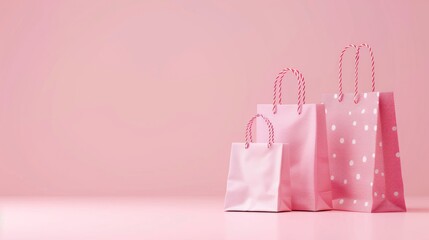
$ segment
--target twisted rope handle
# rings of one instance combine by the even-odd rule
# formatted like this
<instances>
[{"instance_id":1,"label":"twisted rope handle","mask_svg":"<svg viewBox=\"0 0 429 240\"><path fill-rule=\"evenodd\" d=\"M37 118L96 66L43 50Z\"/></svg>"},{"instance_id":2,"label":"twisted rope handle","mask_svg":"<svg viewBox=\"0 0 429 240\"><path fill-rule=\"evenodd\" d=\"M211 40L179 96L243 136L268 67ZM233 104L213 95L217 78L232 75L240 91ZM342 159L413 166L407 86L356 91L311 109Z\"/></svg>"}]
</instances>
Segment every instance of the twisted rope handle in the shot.
<instances>
[{"instance_id":1,"label":"twisted rope handle","mask_svg":"<svg viewBox=\"0 0 429 240\"><path fill-rule=\"evenodd\" d=\"M301 114L303 104L305 104L305 80L302 74L298 70L291 68L284 68L277 76L275 80L274 86L273 103L273 114L277 114L277 106L278 104L282 104L282 82L285 75L290 71L297 77L298 83L298 108L297 110L298 114ZM278 87L278 93L279 99L277 104L277 85Z\"/></svg>"},{"instance_id":2,"label":"twisted rope handle","mask_svg":"<svg viewBox=\"0 0 429 240\"><path fill-rule=\"evenodd\" d=\"M374 55L372 49L369 44L363 43L358 46L351 44L347 45L341 52L339 60L339 94L338 101L342 101L344 94L343 95L342 81L343 83L342 76L342 65L343 57L348 48L352 47L356 49L355 60L355 71L354 90L354 102L357 103L359 99L358 98L358 72L359 58L360 48L364 47L368 48L370 55L371 59L372 83L371 85L373 93L375 90L375 66Z\"/></svg>"},{"instance_id":3,"label":"twisted rope handle","mask_svg":"<svg viewBox=\"0 0 429 240\"><path fill-rule=\"evenodd\" d=\"M245 142L245 147L246 149L249 148L250 142L253 142L252 131L252 126L255 119L259 117L263 118L266 123L268 126L269 133L268 148L270 148L274 142L274 129L272 124L270 120L261 114L256 114L255 116L250 119L246 127Z\"/></svg>"},{"instance_id":4,"label":"twisted rope handle","mask_svg":"<svg viewBox=\"0 0 429 240\"><path fill-rule=\"evenodd\" d=\"M368 50L370 54L371 68L371 88L373 93L375 90L375 64L374 55L371 46L368 44L364 43L360 45L359 45L356 53L357 57L356 62L357 60L356 69L359 64L359 56L360 50L362 47L366 47Z\"/></svg>"}]
</instances>

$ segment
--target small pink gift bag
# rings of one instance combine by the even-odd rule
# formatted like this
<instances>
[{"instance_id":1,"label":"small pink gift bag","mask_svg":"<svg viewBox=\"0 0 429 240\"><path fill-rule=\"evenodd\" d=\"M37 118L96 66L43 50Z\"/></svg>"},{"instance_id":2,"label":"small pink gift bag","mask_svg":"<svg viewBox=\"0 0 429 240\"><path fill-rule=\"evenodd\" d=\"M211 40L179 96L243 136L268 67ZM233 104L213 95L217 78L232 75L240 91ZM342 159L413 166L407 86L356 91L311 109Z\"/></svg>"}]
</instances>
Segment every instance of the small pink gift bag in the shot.
<instances>
[{"instance_id":1,"label":"small pink gift bag","mask_svg":"<svg viewBox=\"0 0 429 240\"><path fill-rule=\"evenodd\" d=\"M333 203L334 209L351 211L368 212L387 212L406 211L403 187L395 111L394 97L392 92L375 92L374 58L371 47L367 44L362 44L358 46L352 44L345 47L340 56L339 87L339 94L329 94L324 96L324 102L326 109L327 120L328 142L333 193ZM372 92L364 93L358 93L358 74L359 52L362 47L368 48L371 57L372 69ZM344 94L342 90L342 59L345 52L350 47L356 48L355 63L355 76L354 93Z\"/></svg>"},{"instance_id":2,"label":"small pink gift bag","mask_svg":"<svg viewBox=\"0 0 429 240\"><path fill-rule=\"evenodd\" d=\"M276 131L275 141L281 143L288 143L290 150L291 177L292 197L292 210L304 210L311 211L328 210L332 208L331 184L329 177L329 164L327 148L325 107L321 104L305 104L305 81L301 73L296 69L286 68L278 74L274 84L274 91L273 104L257 104L257 113L262 114L270 119ZM287 72L293 73L298 79L298 104L282 104L282 80ZM267 138L269 132L261 127L263 121L257 121L257 141Z\"/></svg>"},{"instance_id":3,"label":"small pink gift bag","mask_svg":"<svg viewBox=\"0 0 429 240\"><path fill-rule=\"evenodd\" d=\"M251 119L247 125L245 143L233 143L231 149L229 172L227 182L225 201L225 211L257 211L278 212L291 210L291 195L290 188L288 148L287 144L274 143L274 130L270 121L262 115L258 114ZM268 143L253 143L251 128L254 121L258 116L262 118L268 126L269 132Z\"/></svg>"}]
</instances>

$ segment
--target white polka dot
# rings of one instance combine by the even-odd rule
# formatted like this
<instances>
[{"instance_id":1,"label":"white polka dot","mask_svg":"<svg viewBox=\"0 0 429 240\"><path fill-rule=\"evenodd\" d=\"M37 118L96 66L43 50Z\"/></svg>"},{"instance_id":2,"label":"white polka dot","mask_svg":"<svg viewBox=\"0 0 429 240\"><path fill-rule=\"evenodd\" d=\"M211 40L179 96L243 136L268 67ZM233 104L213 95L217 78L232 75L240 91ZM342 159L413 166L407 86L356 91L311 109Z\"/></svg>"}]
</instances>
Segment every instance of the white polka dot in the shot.
<instances>
[{"instance_id":1,"label":"white polka dot","mask_svg":"<svg viewBox=\"0 0 429 240\"><path fill-rule=\"evenodd\" d=\"M375 169L375 174L378 174L379 173L379 169Z\"/></svg>"},{"instance_id":2,"label":"white polka dot","mask_svg":"<svg viewBox=\"0 0 429 240\"><path fill-rule=\"evenodd\" d=\"M367 202L365 202L364 205L366 207L370 204Z\"/></svg>"},{"instance_id":3,"label":"white polka dot","mask_svg":"<svg viewBox=\"0 0 429 240\"><path fill-rule=\"evenodd\" d=\"M330 178L332 180L334 180L335 178L332 174Z\"/></svg>"},{"instance_id":4,"label":"white polka dot","mask_svg":"<svg viewBox=\"0 0 429 240\"><path fill-rule=\"evenodd\" d=\"M341 144L343 144L345 140L343 139L345 138L340 138L340 140L339 140Z\"/></svg>"},{"instance_id":5,"label":"white polka dot","mask_svg":"<svg viewBox=\"0 0 429 240\"><path fill-rule=\"evenodd\" d=\"M331 129L333 131L337 130L336 129L336 125L334 124L332 124Z\"/></svg>"},{"instance_id":6,"label":"white polka dot","mask_svg":"<svg viewBox=\"0 0 429 240\"><path fill-rule=\"evenodd\" d=\"M352 112L350 111L349 110L348 115L352 115Z\"/></svg>"},{"instance_id":7,"label":"white polka dot","mask_svg":"<svg viewBox=\"0 0 429 240\"><path fill-rule=\"evenodd\" d=\"M353 204L356 204L357 202L357 200L353 200Z\"/></svg>"},{"instance_id":8,"label":"white polka dot","mask_svg":"<svg viewBox=\"0 0 429 240\"><path fill-rule=\"evenodd\" d=\"M347 178L346 180L345 178L343 181L343 184L347 184L348 182Z\"/></svg>"},{"instance_id":9,"label":"white polka dot","mask_svg":"<svg viewBox=\"0 0 429 240\"><path fill-rule=\"evenodd\" d=\"M369 127L368 125L365 125L364 128L365 131L368 131Z\"/></svg>"},{"instance_id":10,"label":"white polka dot","mask_svg":"<svg viewBox=\"0 0 429 240\"><path fill-rule=\"evenodd\" d=\"M358 180L362 177L361 176L360 174L356 174L356 180Z\"/></svg>"},{"instance_id":11,"label":"white polka dot","mask_svg":"<svg viewBox=\"0 0 429 240\"><path fill-rule=\"evenodd\" d=\"M362 159L363 162L367 162L367 157L365 156L363 156Z\"/></svg>"},{"instance_id":12,"label":"white polka dot","mask_svg":"<svg viewBox=\"0 0 429 240\"><path fill-rule=\"evenodd\" d=\"M375 158L375 153L373 153L372 156L372 158Z\"/></svg>"},{"instance_id":13,"label":"white polka dot","mask_svg":"<svg viewBox=\"0 0 429 240\"><path fill-rule=\"evenodd\" d=\"M373 186L373 182L370 182L370 186Z\"/></svg>"},{"instance_id":14,"label":"white polka dot","mask_svg":"<svg viewBox=\"0 0 429 240\"><path fill-rule=\"evenodd\" d=\"M374 131L377 131L377 125L374 125Z\"/></svg>"},{"instance_id":15,"label":"white polka dot","mask_svg":"<svg viewBox=\"0 0 429 240\"><path fill-rule=\"evenodd\" d=\"M350 160L349 163L350 166L353 166L354 165L354 161L352 160Z\"/></svg>"},{"instance_id":16,"label":"white polka dot","mask_svg":"<svg viewBox=\"0 0 429 240\"><path fill-rule=\"evenodd\" d=\"M334 152L332 155L333 158L336 158L336 154Z\"/></svg>"},{"instance_id":17,"label":"white polka dot","mask_svg":"<svg viewBox=\"0 0 429 240\"><path fill-rule=\"evenodd\" d=\"M381 172L381 176L385 177L384 176L384 172Z\"/></svg>"},{"instance_id":18,"label":"white polka dot","mask_svg":"<svg viewBox=\"0 0 429 240\"><path fill-rule=\"evenodd\" d=\"M400 194L396 191L393 193L395 197L398 197L399 195Z\"/></svg>"},{"instance_id":19,"label":"white polka dot","mask_svg":"<svg viewBox=\"0 0 429 240\"><path fill-rule=\"evenodd\" d=\"M379 97L380 93L378 91L377 93L377 97Z\"/></svg>"},{"instance_id":20,"label":"white polka dot","mask_svg":"<svg viewBox=\"0 0 429 240\"><path fill-rule=\"evenodd\" d=\"M379 142L379 146L382 147L383 146L382 142Z\"/></svg>"},{"instance_id":21,"label":"white polka dot","mask_svg":"<svg viewBox=\"0 0 429 240\"><path fill-rule=\"evenodd\" d=\"M398 158L400 157L400 153L398 152L394 155Z\"/></svg>"},{"instance_id":22,"label":"white polka dot","mask_svg":"<svg viewBox=\"0 0 429 240\"><path fill-rule=\"evenodd\" d=\"M356 120L355 122L354 120L352 123L353 126L356 126L357 124Z\"/></svg>"},{"instance_id":23,"label":"white polka dot","mask_svg":"<svg viewBox=\"0 0 429 240\"><path fill-rule=\"evenodd\" d=\"M352 144L356 144L356 140L354 139L352 139Z\"/></svg>"},{"instance_id":24,"label":"white polka dot","mask_svg":"<svg viewBox=\"0 0 429 240\"><path fill-rule=\"evenodd\" d=\"M334 94L334 99L337 99L338 98L338 94Z\"/></svg>"},{"instance_id":25,"label":"white polka dot","mask_svg":"<svg viewBox=\"0 0 429 240\"><path fill-rule=\"evenodd\" d=\"M364 94L364 98L367 98L367 95L369 94L365 93Z\"/></svg>"},{"instance_id":26,"label":"white polka dot","mask_svg":"<svg viewBox=\"0 0 429 240\"><path fill-rule=\"evenodd\" d=\"M377 114L377 108L374 108L373 110L373 114Z\"/></svg>"},{"instance_id":27,"label":"white polka dot","mask_svg":"<svg viewBox=\"0 0 429 240\"><path fill-rule=\"evenodd\" d=\"M385 194L382 194L381 197L384 198L385 198Z\"/></svg>"},{"instance_id":28,"label":"white polka dot","mask_svg":"<svg viewBox=\"0 0 429 240\"><path fill-rule=\"evenodd\" d=\"M395 126L393 126L392 129L392 131L397 131L397 127Z\"/></svg>"},{"instance_id":29,"label":"white polka dot","mask_svg":"<svg viewBox=\"0 0 429 240\"><path fill-rule=\"evenodd\" d=\"M364 109L362 109L361 112L361 114L364 114L366 110Z\"/></svg>"},{"instance_id":30,"label":"white polka dot","mask_svg":"<svg viewBox=\"0 0 429 240\"><path fill-rule=\"evenodd\" d=\"M344 199L340 199L339 202L339 204L343 204L344 203Z\"/></svg>"},{"instance_id":31,"label":"white polka dot","mask_svg":"<svg viewBox=\"0 0 429 240\"><path fill-rule=\"evenodd\" d=\"M327 109L325 107L325 114L327 114Z\"/></svg>"},{"instance_id":32,"label":"white polka dot","mask_svg":"<svg viewBox=\"0 0 429 240\"><path fill-rule=\"evenodd\" d=\"M374 196L377 197L378 195L378 193L376 192L374 192Z\"/></svg>"}]
</instances>

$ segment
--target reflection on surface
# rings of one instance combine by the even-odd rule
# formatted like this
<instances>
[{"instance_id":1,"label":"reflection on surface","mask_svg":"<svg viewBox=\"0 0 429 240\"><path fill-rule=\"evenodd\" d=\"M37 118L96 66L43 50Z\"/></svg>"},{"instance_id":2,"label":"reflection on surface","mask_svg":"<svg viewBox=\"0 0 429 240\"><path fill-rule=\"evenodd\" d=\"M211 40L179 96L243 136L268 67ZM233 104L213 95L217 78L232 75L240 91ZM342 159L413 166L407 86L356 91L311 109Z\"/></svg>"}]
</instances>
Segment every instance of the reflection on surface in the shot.
<instances>
[{"instance_id":1,"label":"reflection on surface","mask_svg":"<svg viewBox=\"0 0 429 240\"><path fill-rule=\"evenodd\" d=\"M103 240L116 239L223 239L231 240L254 239L359 239L429 239L427 228L429 220L429 198L418 198L408 199L409 213L359 213L334 211L308 212L261 213L255 212L223 212L223 198L178 198L166 197L164 198L7 198L0 199L0 236L2 240L21 239L60 239L64 240L79 239Z\"/></svg>"}]
</instances>

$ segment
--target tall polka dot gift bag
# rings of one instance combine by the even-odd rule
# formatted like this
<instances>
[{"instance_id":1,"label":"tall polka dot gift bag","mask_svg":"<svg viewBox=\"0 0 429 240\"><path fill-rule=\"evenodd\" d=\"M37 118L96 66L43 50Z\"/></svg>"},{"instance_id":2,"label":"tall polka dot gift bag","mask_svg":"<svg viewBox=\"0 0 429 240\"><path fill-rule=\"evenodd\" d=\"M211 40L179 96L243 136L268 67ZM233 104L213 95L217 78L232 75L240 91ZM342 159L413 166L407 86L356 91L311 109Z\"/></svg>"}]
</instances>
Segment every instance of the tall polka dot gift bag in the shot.
<instances>
[{"instance_id":1,"label":"tall polka dot gift bag","mask_svg":"<svg viewBox=\"0 0 429 240\"><path fill-rule=\"evenodd\" d=\"M285 68L277 75L274 85L273 104L257 104L257 112L265 116L269 117L276 131L275 141L281 143L288 143L290 147L290 162L291 166L290 170L292 199L292 210L299 210L312 211L327 210L332 208L331 188L331 184L329 171L327 145L325 115L325 110L323 104L305 104L305 81L303 76L298 70L290 68ZM282 104L282 86L283 78L288 73L292 73L298 79L298 99L297 104ZM257 121L257 140L262 141L268 137L269 133L263 127L264 121Z\"/></svg>"},{"instance_id":2,"label":"tall polka dot gift bag","mask_svg":"<svg viewBox=\"0 0 429 240\"><path fill-rule=\"evenodd\" d=\"M355 45L351 44L343 49L340 55L339 66L339 92L335 94L326 94L323 99L326 110L328 144L333 200L333 208L339 210L366 212L395 212L406 211L402 177L395 111L394 97L393 92L376 92L375 87L375 79L374 56L372 49L368 44ZM358 68L360 51L363 47L368 49L371 61L371 92L360 93L358 87ZM355 49L355 62L354 93L343 93L342 64L343 57L347 49Z\"/></svg>"}]
</instances>

